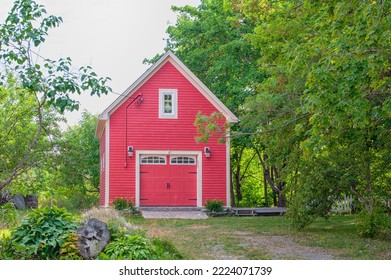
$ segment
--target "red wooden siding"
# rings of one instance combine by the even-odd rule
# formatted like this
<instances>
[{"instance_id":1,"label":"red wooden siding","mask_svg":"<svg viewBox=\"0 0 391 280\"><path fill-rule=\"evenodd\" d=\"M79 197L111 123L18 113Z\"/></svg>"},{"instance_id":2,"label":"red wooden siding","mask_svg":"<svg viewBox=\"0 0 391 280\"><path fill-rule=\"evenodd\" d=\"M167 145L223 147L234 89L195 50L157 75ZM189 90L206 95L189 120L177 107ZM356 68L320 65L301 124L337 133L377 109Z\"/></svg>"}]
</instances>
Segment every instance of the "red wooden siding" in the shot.
<instances>
[{"instance_id":1,"label":"red wooden siding","mask_svg":"<svg viewBox=\"0 0 391 280\"><path fill-rule=\"evenodd\" d=\"M202 183L203 205L207 199L217 199L226 202L226 145L217 143L217 138L212 138L207 144L195 142L196 130L194 123L197 114L200 110L205 114L209 114L218 110L174 67L171 63L167 62L123 104L110 115L110 202L119 197L126 197L135 200L135 164L136 152L133 157L127 157L127 146L133 146L135 150L168 150L201 151L207 146L211 149L211 158L206 158L203 153L202 165L203 173ZM158 107L159 103L159 89L178 89L178 119L159 119ZM143 100L141 104L133 103L129 105L135 97L142 93Z\"/></svg>"},{"instance_id":2,"label":"red wooden siding","mask_svg":"<svg viewBox=\"0 0 391 280\"><path fill-rule=\"evenodd\" d=\"M105 205L105 173L106 165L105 158L104 158L106 155L105 148L106 150L106 131L104 128L102 136L100 139L100 205L103 206Z\"/></svg>"}]
</instances>

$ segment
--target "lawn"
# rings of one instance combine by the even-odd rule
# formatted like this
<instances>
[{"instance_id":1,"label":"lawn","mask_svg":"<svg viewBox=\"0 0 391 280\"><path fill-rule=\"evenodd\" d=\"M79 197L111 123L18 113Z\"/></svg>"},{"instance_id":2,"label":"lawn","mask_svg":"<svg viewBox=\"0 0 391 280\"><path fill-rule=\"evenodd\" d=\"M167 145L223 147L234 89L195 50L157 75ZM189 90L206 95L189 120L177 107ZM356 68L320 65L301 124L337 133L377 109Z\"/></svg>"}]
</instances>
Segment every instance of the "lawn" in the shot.
<instances>
[{"instance_id":1,"label":"lawn","mask_svg":"<svg viewBox=\"0 0 391 280\"><path fill-rule=\"evenodd\" d=\"M358 224L354 215L334 216L327 221L320 219L304 230L298 231L290 227L290 222L284 217L217 217L204 220L147 219L137 216L130 217L129 221L143 229L148 231L148 235L165 239L171 241L183 255L187 259L362 259L366 260L377 259L391 259L391 242L390 235L386 238L375 240L360 238L357 234Z\"/></svg>"}]
</instances>

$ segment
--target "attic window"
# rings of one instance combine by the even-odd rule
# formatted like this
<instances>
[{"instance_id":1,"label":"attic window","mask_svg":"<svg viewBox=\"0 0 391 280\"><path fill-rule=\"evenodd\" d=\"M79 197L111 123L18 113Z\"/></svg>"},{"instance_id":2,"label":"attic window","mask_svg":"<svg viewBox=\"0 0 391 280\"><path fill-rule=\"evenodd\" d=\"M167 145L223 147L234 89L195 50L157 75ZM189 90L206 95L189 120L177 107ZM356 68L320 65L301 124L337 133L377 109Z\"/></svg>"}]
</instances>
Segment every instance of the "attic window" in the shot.
<instances>
[{"instance_id":1,"label":"attic window","mask_svg":"<svg viewBox=\"0 0 391 280\"><path fill-rule=\"evenodd\" d=\"M176 119L177 117L177 106L178 102L177 97L177 90L175 89L160 89L159 92L159 118L172 118Z\"/></svg>"}]
</instances>

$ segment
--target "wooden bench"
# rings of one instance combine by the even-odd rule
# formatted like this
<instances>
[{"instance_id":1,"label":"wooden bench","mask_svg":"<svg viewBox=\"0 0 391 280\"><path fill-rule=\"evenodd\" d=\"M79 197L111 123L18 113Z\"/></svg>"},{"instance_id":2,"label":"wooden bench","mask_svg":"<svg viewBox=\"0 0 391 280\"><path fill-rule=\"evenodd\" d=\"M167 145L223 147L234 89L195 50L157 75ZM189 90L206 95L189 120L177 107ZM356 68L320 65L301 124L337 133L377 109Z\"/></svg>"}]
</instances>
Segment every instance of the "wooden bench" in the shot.
<instances>
[{"instance_id":1,"label":"wooden bench","mask_svg":"<svg viewBox=\"0 0 391 280\"><path fill-rule=\"evenodd\" d=\"M282 215L287 211L287 207L275 207L267 208L269 207L257 208L251 208L233 207L235 208L231 208L235 216L247 216L266 215Z\"/></svg>"}]
</instances>

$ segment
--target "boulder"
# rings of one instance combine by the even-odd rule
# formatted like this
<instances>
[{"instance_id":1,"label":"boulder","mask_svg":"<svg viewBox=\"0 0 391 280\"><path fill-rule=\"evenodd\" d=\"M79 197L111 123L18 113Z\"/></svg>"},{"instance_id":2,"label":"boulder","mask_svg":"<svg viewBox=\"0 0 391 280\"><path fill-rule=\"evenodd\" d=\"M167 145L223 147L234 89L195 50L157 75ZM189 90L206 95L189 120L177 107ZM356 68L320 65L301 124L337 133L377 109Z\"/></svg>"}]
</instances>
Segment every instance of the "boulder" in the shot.
<instances>
[{"instance_id":1,"label":"boulder","mask_svg":"<svg viewBox=\"0 0 391 280\"><path fill-rule=\"evenodd\" d=\"M12 197L7 193L0 193L0 206L10 202L12 203Z\"/></svg>"},{"instance_id":2,"label":"boulder","mask_svg":"<svg viewBox=\"0 0 391 280\"><path fill-rule=\"evenodd\" d=\"M26 209L26 205L24 197L22 194L18 194L14 195L13 199L13 203L14 203L16 209Z\"/></svg>"},{"instance_id":3,"label":"boulder","mask_svg":"<svg viewBox=\"0 0 391 280\"><path fill-rule=\"evenodd\" d=\"M83 227L81 227L77 230L78 238L78 248L80 255L86 259L90 259L96 257L105 247L109 243L110 239L110 233L105 223L95 218L90 218L87 222Z\"/></svg>"},{"instance_id":4,"label":"boulder","mask_svg":"<svg viewBox=\"0 0 391 280\"><path fill-rule=\"evenodd\" d=\"M25 200L27 207L34 209L38 208L38 196L33 194L28 194L30 195L26 195Z\"/></svg>"}]
</instances>

